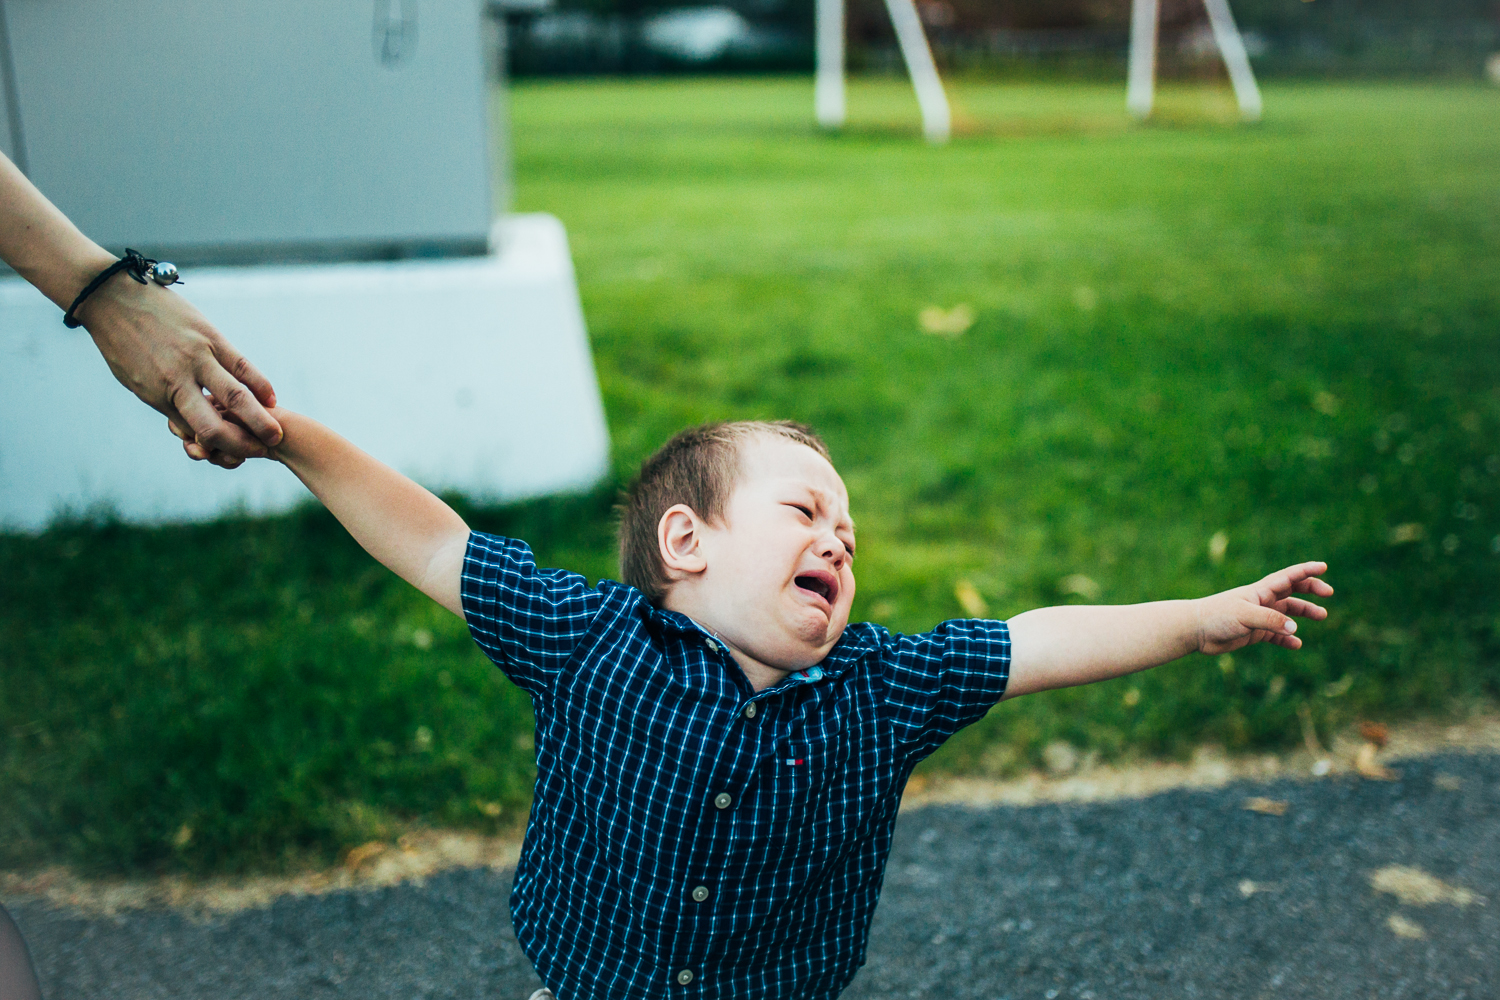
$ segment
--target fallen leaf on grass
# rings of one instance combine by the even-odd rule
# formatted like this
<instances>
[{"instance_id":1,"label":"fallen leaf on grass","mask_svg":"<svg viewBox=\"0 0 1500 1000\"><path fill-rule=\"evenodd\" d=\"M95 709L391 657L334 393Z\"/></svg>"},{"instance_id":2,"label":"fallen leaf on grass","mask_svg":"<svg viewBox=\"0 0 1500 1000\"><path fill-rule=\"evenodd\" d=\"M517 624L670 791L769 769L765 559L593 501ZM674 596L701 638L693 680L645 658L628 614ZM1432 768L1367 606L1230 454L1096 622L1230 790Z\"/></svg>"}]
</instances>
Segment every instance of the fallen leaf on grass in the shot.
<instances>
[{"instance_id":1,"label":"fallen leaf on grass","mask_svg":"<svg viewBox=\"0 0 1500 1000\"><path fill-rule=\"evenodd\" d=\"M1340 697L1347 693L1354 682L1354 674L1345 674L1340 680L1325 685L1324 690L1324 695L1329 698L1335 698Z\"/></svg>"},{"instance_id":2,"label":"fallen leaf on grass","mask_svg":"<svg viewBox=\"0 0 1500 1000\"><path fill-rule=\"evenodd\" d=\"M351 871L357 870L363 863L382 853L387 849L387 845L380 841L370 841L351 849L345 857L345 867Z\"/></svg>"},{"instance_id":3,"label":"fallen leaf on grass","mask_svg":"<svg viewBox=\"0 0 1500 1000\"><path fill-rule=\"evenodd\" d=\"M1059 591L1066 595L1073 595L1081 597L1088 601L1097 601L1101 594L1101 587L1097 582L1083 574L1074 574L1061 579L1058 584Z\"/></svg>"},{"instance_id":4,"label":"fallen leaf on grass","mask_svg":"<svg viewBox=\"0 0 1500 1000\"><path fill-rule=\"evenodd\" d=\"M960 304L950 310L937 306L929 306L921 310L918 315L919 327L924 333L952 337L960 336L972 326L976 318L974 310L968 304Z\"/></svg>"},{"instance_id":5,"label":"fallen leaf on grass","mask_svg":"<svg viewBox=\"0 0 1500 1000\"><path fill-rule=\"evenodd\" d=\"M1229 541L1227 534L1222 531L1218 531L1208 541L1208 553L1211 563L1216 566L1222 563L1226 552Z\"/></svg>"},{"instance_id":6,"label":"fallen leaf on grass","mask_svg":"<svg viewBox=\"0 0 1500 1000\"><path fill-rule=\"evenodd\" d=\"M1059 740L1049 743L1043 750L1043 759L1049 772L1055 776L1071 773L1079 766L1079 756L1077 750L1067 741Z\"/></svg>"},{"instance_id":7,"label":"fallen leaf on grass","mask_svg":"<svg viewBox=\"0 0 1500 1000\"><path fill-rule=\"evenodd\" d=\"M1263 797L1251 797L1244 800L1242 807L1245 810L1275 816L1284 816L1288 808L1288 802L1280 800L1275 800Z\"/></svg>"},{"instance_id":8,"label":"fallen leaf on grass","mask_svg":"<svg viewBox=\"0 0 1500 1000\"><path fill-rule=\"evenodd\" d=\"M1483 905L1484 899L1466 888L1451 885L1417 868L1406 866L1394 865L1375 870L1370 876L1370 884L1376 891L1394 895L1404 904L1420 906L1447 903L1460 907L1476 903Z\"/></svg>"},{"instance_id":9,"label":"fallen leaf on grass","mask_svg":"<svg viewBox=\"0 0 1500 1000\"><path fill-rule=\"evenodd\" d=\"M1394 781L1399 779L1399 773L1380 764L1376 758L1379 749L1374 742L1366 742L1357 753L1355 761L1355 769L1363 777L1371 780Z\"/></svg>"},{"instance_id":10,"label":"fallen leaf on grass","mask_svg":"<svg viewBox=\"0 0 1500 1000\"><path fill-rule=\"evenodd\" d=\"M954 591L955 597L965 613L975 618L982 618L986 616L988 611L988 604L969 580L960 580L955 585Z\"/></svg>"},{"instance_id":11,"label":"fallen leaf on grass","mask_svg":"<svg viewBox=\"0 0 1500 1000\"><path fill-rule=\"evenodd\" d=\"M1389 544L1394 546L1421 541L1425 536L1425 525L1413 522L1398 525L1391 528L1388 535Z\"/></svg>"},{"instance_id":12,"label":"fallen leaf on grass","mask_svg":"<svg viewBox=\"0 0 1500 1000\"><path fill-rule=\"evenodd\" d=\"M1398 914L1392 914L1387 921L1388 928L1398 936L1409 939L1419 940L1425 938L1426 934L1425 930L1419 925Z\"/></svg>"}]
</instances>

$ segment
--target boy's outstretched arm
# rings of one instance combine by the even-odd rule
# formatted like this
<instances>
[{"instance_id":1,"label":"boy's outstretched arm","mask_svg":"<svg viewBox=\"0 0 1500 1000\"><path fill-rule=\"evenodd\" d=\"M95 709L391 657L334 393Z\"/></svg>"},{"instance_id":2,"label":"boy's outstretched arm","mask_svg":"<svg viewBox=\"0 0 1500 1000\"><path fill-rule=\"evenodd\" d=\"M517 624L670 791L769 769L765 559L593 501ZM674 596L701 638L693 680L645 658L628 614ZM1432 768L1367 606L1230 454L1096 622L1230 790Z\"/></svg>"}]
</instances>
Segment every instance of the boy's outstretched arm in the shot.
<instances>
[{"instance_id":1,"label":"boy's outstretched arm","mask_svg":"<svg viewBox=\"0 0 1500 1000\"><path fill-rule=\"evenodd\" d=\"M1331 595L1334 589L1319 577L1328 569L1323 562L1307 562L1278 571L1253 584L1196 600L1167 601L1125 606L1058 606L1025 612L1008 620L1012 646L1011 672L1005 698L1112 678L1169 662L1192 652L1221 653L1266 640L1291 649L1301 648L1293 616L1320 620L1328 616L1326 610L1293 594Z\"/></svg>"},{"instance_id":2,"label":"boy's outstretched arm","mask_svg":"<svg viewBox=\"0 0 1500 1000\"><path fill-rule=\"evenodd\" d=\"M350 442L310 418L279 408L272 409L285 434L280 445L271 450L272 455L288 467L326 506L366 551L387 567L461 618L460 578L470 530L461 517L429 491L360 450Z\"/></svg>"}]
</instances>

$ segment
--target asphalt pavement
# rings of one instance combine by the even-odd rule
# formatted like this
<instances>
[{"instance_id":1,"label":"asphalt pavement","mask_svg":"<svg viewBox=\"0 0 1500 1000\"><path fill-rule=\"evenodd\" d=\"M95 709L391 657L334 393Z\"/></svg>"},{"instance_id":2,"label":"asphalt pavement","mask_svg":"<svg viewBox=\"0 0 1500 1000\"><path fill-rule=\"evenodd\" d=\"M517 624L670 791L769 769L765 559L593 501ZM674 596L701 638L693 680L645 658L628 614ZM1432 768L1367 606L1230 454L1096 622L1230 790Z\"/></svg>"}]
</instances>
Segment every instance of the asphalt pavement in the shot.
<instances>
[{"instance_id":1,"label":"asphalt pavement","mask_svg":"<svg viewBox=\"0 0 1500 1000\"><path fill-rule=\"evenodd\" d=\"M1350 777L1233 785L1216 791L1180 791L1113 803L976 808L935 806L903 812L865 965L844 1000L1028 1000L1144 998L1500 998L1500 756L1454 754L1400 762L1401 780L1383 783ZM88 918L34 902L7 902L31 943L47 1000L302 998L524 1000L540 984L515 942L507 912L510 875L482 869L449 871L417 885L284 898L270 907L204 921L167 910ZM1251 796L1286 804L1282 816L1243 808Z\"/></svg>"}]
</instances>

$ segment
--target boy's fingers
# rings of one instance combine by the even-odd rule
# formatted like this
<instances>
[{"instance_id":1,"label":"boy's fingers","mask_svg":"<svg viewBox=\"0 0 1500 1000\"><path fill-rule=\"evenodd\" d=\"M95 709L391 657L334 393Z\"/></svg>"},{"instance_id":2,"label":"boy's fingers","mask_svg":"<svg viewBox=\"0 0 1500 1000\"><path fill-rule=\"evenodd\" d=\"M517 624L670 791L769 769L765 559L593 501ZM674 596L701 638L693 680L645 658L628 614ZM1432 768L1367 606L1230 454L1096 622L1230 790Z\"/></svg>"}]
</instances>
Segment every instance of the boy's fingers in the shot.
<instances>
[{"instance_id":1,"label":"boy's fingers","mask_svg":"<svg viewBox=\"0 0 1500 1000\"><path fill-rule=\"evenodd\" d=\"M1296 623L1290 618L1273 608L1258 606L1248 608L1241 623L1252 629L1259 629L1278 637L1288 635L1296 631Z\"/></svg>"},{"instance_id":2,"label":"boy's fingers","mask_svg":"<svg viewBox=\"0 0 1500 1000\"><path fill-rule=\"evenodd\" d=\"M1267 578L1285 582L1288 585L1295 585L1309 578L1318 576L1327 571L1327 564L1320 561L1310 561L1286 567L1272 574Z\"/></svg>"},{"instance_id":3,"label":"boy's fingers","mask_svg":"<svg viewBox=\"0 0 1500 1000\"><path fill-rule=\"evenodd\" d=\"M1317 576L1310 576L1295 581L1293 587L1294 592L1314 594L1318 596L1331 596L1334 591L1331 585Z\"/></svg>"},{"instance_id":4,"label":"boy's fingers","mask_svg":"<svg viewBox=\"0 0 1500 1000\"><path fill-rule=\"evenodd\" d=\"M1327 617L1327 610L1318 605L1296 598L1289 598L1279 604L1277 609L1287 615L1310 618L1316 620L1321 620Z\"/></svg>"}]
</instances>

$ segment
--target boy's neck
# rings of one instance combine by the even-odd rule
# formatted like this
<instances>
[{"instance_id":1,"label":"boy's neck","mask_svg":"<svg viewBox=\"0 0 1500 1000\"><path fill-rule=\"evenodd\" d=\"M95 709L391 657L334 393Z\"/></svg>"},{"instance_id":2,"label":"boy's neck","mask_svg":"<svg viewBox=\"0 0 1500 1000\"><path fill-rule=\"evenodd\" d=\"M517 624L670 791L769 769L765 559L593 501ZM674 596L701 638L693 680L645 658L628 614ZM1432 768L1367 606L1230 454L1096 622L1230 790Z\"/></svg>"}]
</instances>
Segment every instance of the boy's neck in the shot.
<instances>
[{"instance_id":1,"label":"boy's neck","mask_svg":"<svg viewBox=\"0 0 1500 1000\"><path fill-rule=\"evenodd\" d=\"M711 636L728 651L750 684L753 691L759 692L773 686L786 678L792 671L771 666L761 662L726 639L716 630L681 609L671 607L665 602L663 607L682 613L707 634Z\"/></svg>"},{"instance_id":2,"label":"boy's neck","mask_svg":"<svg viewBox=\"0 0 1500 1000\"><path fill-rule=\"evenodd\" d=\"M752 689L757 692L773 686L786 678L792 671L769 666L760 662L726 641L725 645L751 685Z\"/></svg>"}]
</instances>

